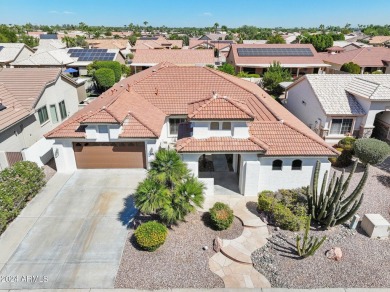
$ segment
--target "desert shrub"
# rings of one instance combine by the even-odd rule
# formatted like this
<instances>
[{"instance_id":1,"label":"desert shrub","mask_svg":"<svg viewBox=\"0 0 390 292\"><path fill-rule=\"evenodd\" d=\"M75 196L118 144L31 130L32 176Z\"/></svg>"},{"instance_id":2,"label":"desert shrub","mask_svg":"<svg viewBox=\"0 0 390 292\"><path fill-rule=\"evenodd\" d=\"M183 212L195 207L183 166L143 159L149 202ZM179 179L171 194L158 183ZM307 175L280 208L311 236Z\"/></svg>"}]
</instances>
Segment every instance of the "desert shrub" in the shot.
<instances>
[{"instance_id":1,"label":"desert shrub","mask_svg":"<svg viewBox=\"0 0 390 292\"><path fill-rule=\"evenodd\" d=\"M111 87L115 84L115 75L113 70L106 68L102 68L97 70L94 72L94 78L96 82L98 87L104 90L105 90Z\"/></svg>"},{"instance_id":2,"label":"desert shrub","mask_svg":"<svg viewBox=\"0 0 390 292\"><path fill-rule=\"evenodd\" d=\"M225 204L220 202L216 202L213 207L209 210L210 214L211 221L215 228L219 230L224 230L230 227L232 223L234 218L233 211L229 206Z\"/></svg>"},{"instance_id":3,"label":"desert shrub","mask_svg":"<svg viewBox=\"0 0 390 292\"><path fill-rule=\"evenodd\" d=\"M330 163L331 161L332 166L339 167L347 167L352 164L353 160L352 162L353 151L348 144L342 144L345 149L337 146L339 145L338 143L336 146L336 150L340 152L340 156L336 157L329 158ZM340 143L342 141L338 142Z\"/></svg>"},{"instance_id":4,"label":"desert shrub","mask_svg":"<svg viewBox=\"0 0 390 292\"><path fill-rule=\"evenodd\" d=\"M150 221L143 224L138 227L134 233L137 242L140 247L145 250L150 251L154 251L164 244L168 233L168 229L162 224L155 221Z\"/></svg>"},{"instance_id":5,"label":"desert shrub","mask_svg":"<svg viewBox=\"0 0 390 292\"><path fill-rule=\"evenodd\" d=\"M292 211L287 207L280 203L277 203L274 207L272 211L273 215L276 225L283 229L289 230L292 231L296 231L300 230L303 226L303 224L302 219L298 216L294 215Z\"/></svg>"},{"instance_id":6,"label":"desert shrub","mask_svg":"<svg viewBox=\"0 0 390 292\"><path fill-rule=\"evenodd\" d=\"M258 74L252 74L242 71L238 73L237 76L237 77L244 78L260 78L260 75Z\"/></svg>"},{"instance_id":7,"label":"desert shrub","mask_svg":"<svg viewBox=\"0 0 390 292\"><path fill-rule=\"evenodd\" d=\"M353 74L360 74L361 69L360 66L352 62L348 62L350 63L346 63L341 66L340 71L347 72Z\"/></svg>"},{"instance_id":8,"label":"desert shrub","mask_svg":"<svg viewBox=\"0 0 390 292\"><path fill-rule=\"evenodd\" d=\"M380 163L384 161L390 154L390 146L385 142L376 139L370 138L363 138L357 140L354 144L354 148L355 154L359 159L359 160L365 164L375 165Z\"/></svg>"},{"instance_id":9,"label":"desert shrub","mask_svg":"<svg viewBox=\"0 0 390 292\"><path fill-rule=\"evenodd\" d=\"M233 65L226 63L225 62L222 66L218 67L218 70L226 73L231 75L235 75L235 69Z\"/></svg>"},{"instance_id":10,"label":"desert shrub","mask_svg":"<svg viewBox=\"0 0 390 292\"><path fill-rule=\"evenodd\" d=\"M356 138L348 136L340 140L337 145L341 148L345 150L352 150L353 148L353 146L356 140Z\"/></svg>"},{"instance_id":11,"label":"desert shrub","mask_svg":"<svg viewBox=\"0 0 390 292\"><path fill-rule=\"evenodd\" d=\"M16 217L28 201L36 195L45 184L45 176L43 170L38 167L36 163L28 161L21 161L16 163L11 167L6 168L0 172L0 233L5 230L8 223Z\"/></svg>"},{"instance_id":12,"label":"desert shrub","mask_svg":"<svg viewBox=\"0 0 390 292\"><path fill-rule=\"evenodd\" d=\"M271 191L265 190L260 193L258 197L258 209L265 212L270 212L273 208L273 204L274 206L277 202L277 201L273 196L273 192Z\"/></svg>"},{"instance_id":13,"label":"desert shrub","mask_svg":"<svg viewBox=\"0 0 390 292\"><path fill-rule=\"evenodd\" d=\"M115 61L94 61L94 62L88 65L87 68L88 71L88 75L93 76L96 71L103 68L107 69L111 69L114 73L115 82L118 82L120 79L122 75L122 70L121 65L119 62Z\"/></svg>"},{"instance_id":14,"label":"desert shrub","mask_svg":"<svg viewBox=\"0 0 390 292\"><path fill-rule=\"evenodd\" d=\"M123 76L127 77L131 75L131 68L128 66L124 64L121 64L121 71Z\"/></svg>"}]
</instances>

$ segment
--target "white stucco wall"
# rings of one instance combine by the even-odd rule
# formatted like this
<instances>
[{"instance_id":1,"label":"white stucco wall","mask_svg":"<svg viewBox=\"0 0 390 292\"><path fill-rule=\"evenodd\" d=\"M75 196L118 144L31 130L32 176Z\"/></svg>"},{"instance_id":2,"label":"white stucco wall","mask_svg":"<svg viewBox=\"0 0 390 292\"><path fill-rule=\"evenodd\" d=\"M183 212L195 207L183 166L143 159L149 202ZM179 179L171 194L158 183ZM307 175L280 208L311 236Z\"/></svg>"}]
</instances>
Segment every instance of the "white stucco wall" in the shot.
<instances>
[{"instance_id":1,"label":"white stucco wall","mask_svg":"<svg viewBox=\"0 0 390 292\"><path fill-rule=\"evenodd\" d=\"M329 126L326 123L326 115L321 106L312 88L307 80L303 80L297 84L287 91L286 95L287 97L287 101L286 108L308 126L312 129L314 129L316 120L317 121L317 125L326 128Z\"/></svg>"},{"instance_id":2,"label":"white stucco wall","mask_svg":"<svg viewBox=\"0 0 390 292\"><path fill-rule=\"evenodd\" d=\"M224 137L245 138L249 138L249 129L247 123L244 121L231 121L231 130L210 130L210 123L219 121L192 121L193 131L193 137L198 139L202 139L212 137ZM220 121L220 129L222 129L222 125L223 121ZM225 122L230 122L229 120Z\"/></svg>"},{"instance_id":3,"label":"white stucco wall","mask_svg":"<svg viewBox=\"0 0 390 292\"><path fill-rule=\"evenodd\" d=\"M64 140L56 140L52 148L57 168L57 171L61 173L69 173L73 172L77 169L73 148L72 141L63 139Z\"/></svg>"},{"instance_id":4,"label":"white stucco wall","mask_svg":"<svg viewBox=\"0 0 390 292\"><path fill-rule=\"evenodd\" d=\"M54 143L54 140L49 140L42 137L41 139L28 148L23 150L22 153L24 160L35 162L40 167L47 163L53 156L52 147Z\"/></svg>"},{"instance_id":5,"label":"white stucco wall","mask_svg":"<svg viewBox=\"0 0 390 292\"><path fill-rule=\"evenodd\" d=\"M331 165L326 157L321 158L309 157L259 157L260 166L259 185L258 191L268 190L275 191L283 188L288 189L297 188L310 185L314 172L314 170L317 160L321 161L320 176L320 183L326 170L330 170ZM272 163L275 159L279 159L283 161L283 165L282 170L272 170ZM302 170L291 170L292 161L296 159L302 160Z\"/></svg>"}]
</instances>

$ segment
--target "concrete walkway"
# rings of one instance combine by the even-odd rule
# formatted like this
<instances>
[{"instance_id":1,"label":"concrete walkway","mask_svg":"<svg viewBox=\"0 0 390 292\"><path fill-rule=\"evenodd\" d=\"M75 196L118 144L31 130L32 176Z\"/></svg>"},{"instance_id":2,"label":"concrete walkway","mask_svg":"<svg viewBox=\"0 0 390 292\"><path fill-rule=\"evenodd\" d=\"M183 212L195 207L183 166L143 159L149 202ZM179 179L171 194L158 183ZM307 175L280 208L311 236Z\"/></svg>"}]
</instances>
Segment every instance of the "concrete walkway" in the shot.
<instances>
[{"instance_id":1,"label":"concrete walkway","mask_svg":"<svg viewBox=\"0 0 390 292\"><path fill-rule=\"evenodd\" d=\"M206 211L213 206L215 202L219 201L227 204L232 208L235 215L242 221L244 228L243 234L237 238L232 240L223 239L221 251L210 258L209 263L210 270L222 278L226 288L262 288L271 287L269 281L253 267L251 256L252 252L266 244L269 233L266 225L256 214L257 196L252 197L234 196L221 196L207 197L202 211Z\"/></svg>"},{"instance_id":2,"label":"concrete walkway","mask_svg":"<svg viewBox=\"0 0 390 292\"><path fill-rule=\"evenodd\" d=\"M33 289L42 288L46 289L69 288L113 288L116 274L120 263L121 256L128 233L127 227L130 219L136 212L133 205L131 196L139 181L145 177L146 171L130 169L122 170L115 169L105 170L78 170L72 175L56 174L49 182L42 192L34 198L0 238L0 259L3 266L0 272L1 277L7 276L16 277L13 281L0 281L0 289Z\"/></svg>"}]
</instances>

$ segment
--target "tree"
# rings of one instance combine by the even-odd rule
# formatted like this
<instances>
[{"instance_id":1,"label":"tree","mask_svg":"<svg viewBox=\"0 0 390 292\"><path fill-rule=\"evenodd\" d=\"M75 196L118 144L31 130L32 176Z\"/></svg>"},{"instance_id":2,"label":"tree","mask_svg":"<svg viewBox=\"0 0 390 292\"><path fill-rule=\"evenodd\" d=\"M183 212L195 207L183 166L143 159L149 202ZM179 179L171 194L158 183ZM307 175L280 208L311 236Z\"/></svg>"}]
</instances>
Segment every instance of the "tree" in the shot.
<instances>
[{"instance_id":1,"label":"tree","mask_svg":"<svg viewBox=\"0 0 390 292\"><path fill-rule=\"evenodd\" d=\"M340 69L341 71L346 72L353 74L358 74L362 71L361 70L360 66L352 62L350 62L342 65Z\"/></svg>"},{"instance_id":2,"label":"tree","mask_svg":"<svg viewBox=\"0 0 390 292\"><path fill-rule=\"evenodd\" d=\"M311 35L306 34L302 40L301 39L301 43L308 43L312 44L317 51L320 52L326 51L326 49L332 46L333 46L333 38L329 35L327 34Z\"/></svg>"},{"instance_id":3,"label":"tree","mask_svg":"<svg viewBox=\"0 0 390 292\"><path fill-rule=\"evenodd\" d=\"M160 149L156 154L155 160L151 164L151 168L146 179L138 185L134 197L135 206L142 212L148 214L157 214L166 225L171 225L183 220L188 213L195 211L195 207L201 207L204 200L203 191L205 186L195 178L189 175L189 171L186 165L181 159L178 153L174 150Z\"/></svg>"},{"instance_id":4,"label":"tree","mask_svg":"<svg viewBox=\"0 0 390 292\"><path fill-rule=\"evenodd\" d=\"M214 27L215 32L216 34L219 26L219 23L215 23L213 27Z\"/></svg>"},{"instance_id":5,"label":"tree","mask_svg":"<svg viewBox=\"0 0 390 292\"><path fill-rule=\"evenodd\" d=\"M279 34L275 34L277 35L273 35L269 37L268 36L267 43L268 44L285 44L286 42L284 38Z\"/></svg>"},{"instance_id":6,"label":"tree","mask_svg":"<svg viewBox=\"0 0 390 292\"><path fill-rule=\"evenodd\" d=\"M100 68L94 72L94 79L96 82L98 87L103 90L106 90L113 86L115 83L115 75L113 70L106 68Z\"/></svg>"},{"instance_id":7,"label":"tree","mask_svg":"<svg viewBox=\"0 0 390 292\"><path fill-rule=\"evenodd\" d=\"M147 24L148 26L148 21L144 21L143 23L146 29Z\"/></svg>"},{"instance_id":8,"label":"tree","mask_svg":"<svg viewBox=\"0 0 390 292\"><path fill-rule=\"evenodd\" d=\"M330 33L329 35L332 37L333 41L341 41L345 40L345 38L344 34L338 33Z\"/></svg>"},{"instance_id":9,"label":"tree","mask_svg":"<svg viewBox=\"0 0 390 292\"><path fill-rule=\"evenodd\" d=\"M38 46L39 44L39 40L36 38L32 36L30 36L26 34L21 34L19 37L18 41L25 44L30 47L32 48Z\"/></svg>"},{"instance_id":10,"label":"tree","mask_svg":"<svg viewBox=\"0 0 390 292\"><path fill-rule=\"evenodd\" d=\"M128 38L129 42L132 46L134 46L137 40L137 37L134 35L133 35Z\"/></svg>"},{"instance_id":11,"label":"tree","mask_svg":"<svg viewBox=\"0 0 390 292\"><path fill-rule=\"evenodd\" d=\"M227 32L228 30L227 26L226 25L222 25L221 28L222 31Z\"/></svg>"},{"instance_id":12,"label":"tree","mask_svg":"<svg viewBox=\"0 0 390 292\"><path fill-rule=\"evenodd\" d=\"M233 65L226 63L223 64L223 65L218 68L218 70L226 73L231 75L235 75L235 69Z\"/></svg>"},{"instance_id":13,"label":"tree","mask_svg":"<svg viewBox=\"0 0 390 292\"><path fill-rule=\"evenodd\" d=\"M362 163L366 164L375 165L380 163L384 161L390 154L390 146L385 142L372 138L362 138L355 141L354 146L354 150L355 154L359 159Z\"/></svg>"},{"instance_id":14,"label":"tree","mask_svg":"<svg viewBox=\"0 0 390 292\"><path fill-rule=\"evenodd\" d=\"M266 72L264 73L262 83L263 81L263 86L269 90L272 94L276 94L278 95L282 93L283 91L279 84L282 82L288 81L292 81L292 79L291 74L288 69L286 69L282 68L279 62L274 61L270 66Z\"/></svg>"},{"instance_id":15,"label":"tree","mask_svg":"<svg viewBox=\"0 0 390 292\"><path fill-rule=\"evenodd\" d=\"M17 37L15 33L9 28L5 25L0 25L0 42L9 43L16 43L17 41Z\"/></svg>"}]
</instances>

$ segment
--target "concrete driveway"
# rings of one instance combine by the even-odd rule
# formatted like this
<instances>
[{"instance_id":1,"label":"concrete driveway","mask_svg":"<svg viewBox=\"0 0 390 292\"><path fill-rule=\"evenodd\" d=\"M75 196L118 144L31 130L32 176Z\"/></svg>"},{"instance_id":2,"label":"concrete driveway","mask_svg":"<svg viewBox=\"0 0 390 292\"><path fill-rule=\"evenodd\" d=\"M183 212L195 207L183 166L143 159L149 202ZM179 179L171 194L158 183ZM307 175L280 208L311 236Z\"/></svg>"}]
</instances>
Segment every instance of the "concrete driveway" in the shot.
<instances>
[{"instance_id":1,"label":"concrete driveway","mask_svg":"<svg viewBox=\"0 0 390 292\"><path fill-rule=\"evenodd\" d=\"M127 227L129 221L136 211L133 206L131 195L139 182L146 176L146 171L137 169L117 170L80 170L71 175L56 174L40 194L34 198L0 238L0 289L70 288L113 288L116 275L128 232Z\"/></svg>"}]
</instances>

